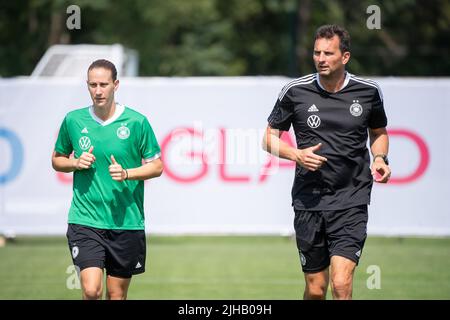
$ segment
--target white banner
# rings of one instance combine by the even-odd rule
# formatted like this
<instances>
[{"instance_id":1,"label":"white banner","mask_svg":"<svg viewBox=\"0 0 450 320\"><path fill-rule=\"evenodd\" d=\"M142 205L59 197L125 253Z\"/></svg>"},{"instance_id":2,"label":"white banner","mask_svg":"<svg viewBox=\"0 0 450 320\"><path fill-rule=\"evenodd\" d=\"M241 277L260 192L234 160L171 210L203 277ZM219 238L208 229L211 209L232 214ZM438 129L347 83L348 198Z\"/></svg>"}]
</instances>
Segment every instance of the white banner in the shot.
<instances>
[{"instance_id":1,"label":"white banner","mask_svg":"<svg viewBox=\"0 0 450 320\"><path fill-rule=\"evenodd\" d=\"M290 79L281 77L243 77L239 78L123 78L115 100L146 115L152 125L162 149L165 165L164 176L146 183L145 204L147 233L182 234L198 233L286 234L292 233L293 213L290 194L294 172L294 164L283 160L278 163L261 149L262 134L267 124L266 120L281 89ZM450 133L445 128L450 121L450 79L437 79L378 78L378 82L383 90L390 135L390 158L393 175L389 185L375 185L369 210L369 234L398 235L450 235L450 206L446 198L450 195L449 149ZM18 234L65 234L67 217L72 195L71 175L56 173L51 166L51 155L60 124L67 112L91 104L84 79L18 79L0 79L0 232L14 232ZM292 133L285 138L293 144L294 140Z\"/></svg>"}]
</instances>

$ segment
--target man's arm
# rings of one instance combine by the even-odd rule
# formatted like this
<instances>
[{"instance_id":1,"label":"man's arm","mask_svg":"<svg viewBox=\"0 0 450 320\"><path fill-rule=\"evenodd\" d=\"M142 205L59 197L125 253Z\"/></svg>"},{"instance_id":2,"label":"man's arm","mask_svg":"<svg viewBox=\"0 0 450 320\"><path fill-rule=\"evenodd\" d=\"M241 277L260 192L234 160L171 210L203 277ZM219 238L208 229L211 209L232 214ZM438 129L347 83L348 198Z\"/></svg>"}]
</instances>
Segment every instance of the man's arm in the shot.
<instances>
[{"instance_id":1,"label":"man's arm","mask_svg":"<svg viewBox=\"0 0 450 320\"><path fill-rule=\"evenodd\" d=\"M95 161L95 157L92 153L94 147L91 146L88 152L83 152L79 159L72 158L68 155L62 154L54 151L52 155L52 165L55 170L60 172L64 172L68 173L77 170L89 169Z\"/></svg>"},{"instance_id":2,"label":"man's arm","mask_svg":"<svg viewBox=\"0 0 450 320\"><path fill-rule=\"evenodd\" d=\"M383 155L387 156L389 148L389 140L386 128L382 128L372 129L369 128L370 145L372 154L374 158L371 168L373 176L376 176L377 173L382 176L375 178L375 181L381 183L385 183L389 180L391 173L389 166L385 163L382 157L376 155Z\"/></svg>"},{"instance_id":3,"label":"man's arm","mask_svg":"<svg viewBox=\"0 0 450 320\"><path fill-rule=\"evenodd\" d=\"M110 174L113 180L119 181L130 180L145 180L161 176L163 169L163 164L160 158L151 161L146 163L139 167L133 168L123 168L115 159L113 155L111 157L112 164L109 167Z\"/></svg>"},{"instance_id":4,"label":"man's arm","mask_svg":"<svg viewBox=\"0 0 450 320\"><path fill-rule=\"evenodd\" d=\"M314 153L316 151L321 148L321 143L314 146L303 149L297 149L290 146L286 143L280 139L282 133L280 130L272 128L268 126L265 134L263 140L263 149L268 152L278 157L286 159L297 162L300 165L311 171L315 171L319 169L327 159Z\"/></svg>"}]
</instances>

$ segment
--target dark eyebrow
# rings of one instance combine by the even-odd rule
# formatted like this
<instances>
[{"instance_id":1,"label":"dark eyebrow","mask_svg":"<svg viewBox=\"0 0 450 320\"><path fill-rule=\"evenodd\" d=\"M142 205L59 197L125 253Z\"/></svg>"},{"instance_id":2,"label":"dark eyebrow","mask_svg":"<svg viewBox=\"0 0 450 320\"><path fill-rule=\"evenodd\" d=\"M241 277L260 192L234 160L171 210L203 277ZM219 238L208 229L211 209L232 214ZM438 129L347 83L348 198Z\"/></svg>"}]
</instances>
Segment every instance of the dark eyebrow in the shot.
<instances>
[{"instance_id":1,"label":"dark eyebrow","mask_svg":"<svg viewBox=\"0 0 450 320\"><path fill-rule=\"evenodd\" d=\"M109 82L98 82L99 85L105 85L109 84ZM97 84L97 82L93 81L88 82L90 85Z\"/></svg>"},{"instance_id":2,"label":"dark eyebrow","mask_svg":"<svg viewBox=\"0 0 450 320\"><path fill-rule=\"evenodd\" d=\"M323 51L319 50L314 50L314 53L324 52L325 53L334 53L331 51L325 51L327 50Z\"/></svg>"}]
</instances>

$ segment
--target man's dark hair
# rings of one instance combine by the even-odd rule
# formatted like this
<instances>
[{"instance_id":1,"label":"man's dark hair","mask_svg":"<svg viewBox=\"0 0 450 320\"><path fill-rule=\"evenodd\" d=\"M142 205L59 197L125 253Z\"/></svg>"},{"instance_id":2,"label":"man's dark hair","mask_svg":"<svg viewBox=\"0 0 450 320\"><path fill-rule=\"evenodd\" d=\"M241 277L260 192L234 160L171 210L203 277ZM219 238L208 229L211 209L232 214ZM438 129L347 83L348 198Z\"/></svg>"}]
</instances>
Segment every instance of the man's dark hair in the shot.
<instances>
[{"instance_id":1,"label":"man's dark hair","mask_svg":"<svg viewBox=\"0 0 450 320\"><path fill-rule=\"evenodd\" d=\"M114 64L111 62L105 59L99 59L91 63L88 69L88 72L93 69L98 68L103 68L111 71L111 73L113 81L115 81L117 78L117 70Z\"/></svg>"},{"instance_id":2,"label":"man's dark hair","mask_svg":"<svg viewBox=\"0 0 450 320\"><path fill-rule=\"evenodd\" d=\"M337 25L323 25L317 29L315 37L315 40L322 38L331 39L335 35L339 37L340 41L339 49L340 49L342 53L351 51L350 50L350 36L347 30Z\"/></svg>"}]
</instances>

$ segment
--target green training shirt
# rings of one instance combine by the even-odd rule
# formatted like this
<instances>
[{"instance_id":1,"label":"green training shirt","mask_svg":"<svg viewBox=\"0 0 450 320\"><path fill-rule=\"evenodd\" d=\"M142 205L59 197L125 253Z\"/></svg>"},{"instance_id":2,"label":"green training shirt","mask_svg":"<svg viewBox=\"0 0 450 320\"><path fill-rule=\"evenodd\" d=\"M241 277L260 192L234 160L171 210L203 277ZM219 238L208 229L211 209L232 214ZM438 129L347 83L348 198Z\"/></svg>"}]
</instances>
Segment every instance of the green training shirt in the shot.
<instances>
[{"instance_id":1,"label":"green training shirt","mask_svg":"<svg viewBox=\"0 0 450 320\"><path fill-rule=\"evenodd\" d=\"M128 180L120 182L113 180L109 172L112 154L123 168L133 168L141 166L143 161L147 162L160 158L160 148L150 124L145 116L127 107L117 104L114 116L106 121L99 119L95 114L92 106L76 110L68 113L62 123L55 147L55 151L69 156L73 151L75 158L79 158L83 152L88 152L92 145L96 160L90 169L74 171L73 183L73 197L69 213L68 222L97 228L106 229L144 230L144 181Z\"/></svg>"}]
</instances>

